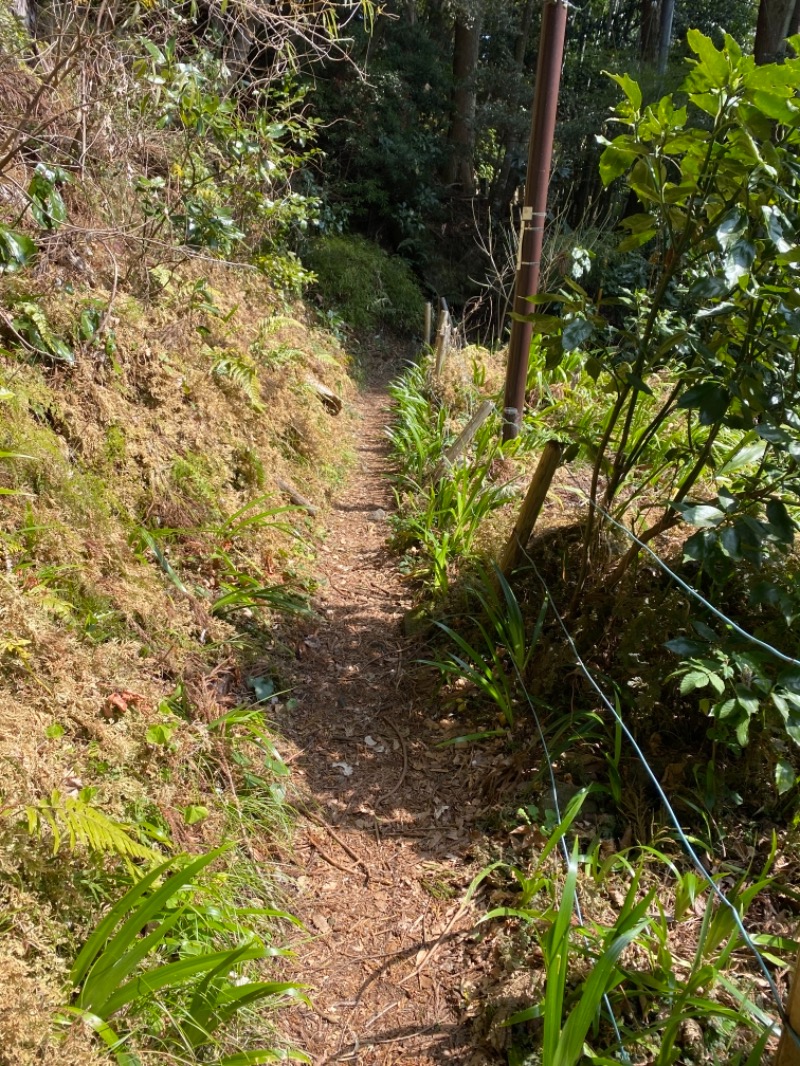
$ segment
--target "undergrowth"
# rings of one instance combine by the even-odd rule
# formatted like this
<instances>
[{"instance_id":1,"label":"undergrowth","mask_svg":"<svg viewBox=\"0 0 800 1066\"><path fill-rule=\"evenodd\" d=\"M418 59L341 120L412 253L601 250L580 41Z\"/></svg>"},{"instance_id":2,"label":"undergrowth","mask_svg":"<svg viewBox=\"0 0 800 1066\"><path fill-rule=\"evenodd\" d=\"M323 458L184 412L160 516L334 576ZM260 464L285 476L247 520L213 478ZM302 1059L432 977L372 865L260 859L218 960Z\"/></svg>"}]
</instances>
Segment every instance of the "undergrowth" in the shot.
<instances>
[{"instance_id":1,"label":"undergrowth","mask_svg":"<svg viewBox=\"0 0 800 1066\"><path fill-rule=\"evenodd\" d=\"M41 24L36 44L3 23L0 248L0 490L4 504L0 530L0 911L0 1058L16 1066L171 1061L237 1064L301 1058L279 1035L276 1009L305 995L277 974L289 926L278 858L290 838L289 771L270 723L271 708L292 695L283 691L278 621L286 612L308 614L316 528L311 515L287 503L285 483L318 501L343 472L348 413L335 417L320 402L315 383L348 400L350 360L334 335L313 325L299 297L313 277L296 256L300 237L315 220L316 203L297 189L297 174L314 158L314 122L305 112L303 92L285 67L268 88L251 85L244 103L241 83L222 62L219 39L198 33L179 4L138 7L110 30L98 9L60 5Z\"/></svg>"},{"instance_id":2,"label":"undergrowth","mask_svg":"<svg viewBox=\"0 0 800 1066\"><path fill-rule=\"evenodd\" d=\"M767 966L781 971L798 947L787 923L763 922L790 890L778 849L792 849L792 825L736 827L720 806L726 785L714 776L721 757L708 745L706 769L696 766L697 789L671 786L670 772L683 771L683 755L644 744L710 873L692 866L678 835L642 782L642 771L606 708L595 705L587 687L570 681L569 706L564 691L564 677L577 673L575 658L562 642L548 598L531 571L505 577L491 562L507 535L513 513L483 510L480 495L530 465L542 443L553 436L573 441L535 540L526 548L562 596L577 572L574 553L580 542L571 525L580 496L570 490L593 457L592 440L599 422L590 379L576 357L548 371L544 347L534 342L529 381L531 405L521 436L506 451L496 444L496 420L453 470L442 459L493 379L491 353L452 353L442 379L435 380L427 357L409 368L392 387L396 416L389 434L396 461L398 505L393 538L423 596L434 591L426 666L438 675L443 709L451 725L445 743L509 747L514 764L530 766L530 785L509 797L483 853L493 858L476 880L490 885L491 906L482 921L493 924L500 975L483 1008L479 1029L494 1045L503 1041L509 1063L524 1066L618 1061L718 1063L757 1065L776 1040L776 1007L736 922L745 920ZM635 701L647 647L627 632L625 647L635 655L632 676L623 663L598 662L602 649L612 658L615 639L590 601L581 620L579 645L635 732L648 726ZM666 420L641 460L641 495L649 492L683 428ZM723 695L725 663L694 660L677 673L686 695L698 684ZM457 552L439 562L443 509L455 531L465 513L486 536L463 540ZM659 402L656 394L638 405L643 426ZM730 440L718 439L721 471ZM457 495L460 503L439 508L431 503ZM639 605L649 619L651 611L649 589ZM668 686L669 650L659 658Z\"/></svg>"}]
</instances>

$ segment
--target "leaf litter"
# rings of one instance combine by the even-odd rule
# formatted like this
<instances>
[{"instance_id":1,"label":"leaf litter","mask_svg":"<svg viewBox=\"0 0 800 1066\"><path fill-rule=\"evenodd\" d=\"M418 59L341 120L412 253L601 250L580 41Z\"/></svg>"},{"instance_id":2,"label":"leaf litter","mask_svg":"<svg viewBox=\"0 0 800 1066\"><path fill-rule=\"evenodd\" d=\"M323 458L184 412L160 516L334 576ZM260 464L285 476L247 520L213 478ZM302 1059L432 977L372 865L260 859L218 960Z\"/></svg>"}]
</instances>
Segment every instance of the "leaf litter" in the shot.
<instances>
[{"instance_id":1,"label":"leaf litter","mask_svg":"<svg viewBox=\"0 0 800 1066\"><path fill-rule=\"evenodd\" d=\"M291 665L291 685L300 713L276 717L281 734L295 747L290 755L301 813L295 851L297 895L291 906L307 927L295 942L290 974L310 983L312 1007L299 1006L283 1019L290 1039L307 1051L314 1063L413 1064L428 1066L449 1062L481 1066L505 1062L503 1051L482 1037L478 989L492 981L492 948L478 942L474 929L482 909L464 895L484 856L477 821L486 813L478 783L482 768L473 765L468 744L441 749L442 725L431 717L431 695L416 683L413 664L422 650L402 635L401 622L412 596L386 546L386 524L373 521L376 511L391 510L384 430L389 415L383 380L373 380L359 398L355 469L331 505L329 534L318 560L321 576L313 635Z\"/></svg>"}]
</instances>

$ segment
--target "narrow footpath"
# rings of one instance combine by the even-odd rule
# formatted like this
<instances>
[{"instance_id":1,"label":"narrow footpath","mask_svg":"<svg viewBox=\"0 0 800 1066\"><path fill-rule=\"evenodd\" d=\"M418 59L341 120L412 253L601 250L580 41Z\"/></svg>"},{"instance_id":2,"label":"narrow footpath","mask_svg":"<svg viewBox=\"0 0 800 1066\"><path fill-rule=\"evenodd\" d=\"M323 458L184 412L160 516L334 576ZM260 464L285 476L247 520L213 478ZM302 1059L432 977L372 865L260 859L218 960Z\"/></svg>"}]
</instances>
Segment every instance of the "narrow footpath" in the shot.
<instances>
[{"instance_id":1,"label":"narrow footpath","mask_svg":"<svg viewBox=\"0 0 800 1066\"><path fill-rule=\"evenodd\" d=\"M436 721L435 703L421 689L417 659L426 649L402 636L401 620L412 599L386 543L392 499L385 435L390 405L383 385L374 384L357 401L360 420L357 460L348 481L333 503L327 540L317 563L323 585L315 601L320 618L299 641L294 711L283 713L277 724L288 741L296 788L304 805L296 839L295 862L299 896L291 904L309 931L294 944L297 955L292 976L309 984L314 1009L298 1008L288 1016L288 1034L318 1065L327 1063L418 1064L456 1063L473 1066L506 1061L477 1039L475 991L487 978L487 949L473 931L479 911L463 900L471 879L480 868L480 837L473 825L482 807L481 768L472 747L436 747L452 723Z\"/></svg>"}]
</instances>

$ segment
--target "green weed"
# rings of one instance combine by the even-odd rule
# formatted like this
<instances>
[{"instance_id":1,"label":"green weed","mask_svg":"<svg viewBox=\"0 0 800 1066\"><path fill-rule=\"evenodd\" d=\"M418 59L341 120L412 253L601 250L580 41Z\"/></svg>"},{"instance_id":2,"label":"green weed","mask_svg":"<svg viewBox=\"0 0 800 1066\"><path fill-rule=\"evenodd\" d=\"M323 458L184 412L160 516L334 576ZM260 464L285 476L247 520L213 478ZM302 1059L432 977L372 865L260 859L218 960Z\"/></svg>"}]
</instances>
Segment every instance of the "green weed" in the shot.
<instances>
[{"instance_id":1,"label":"green weed","mask_svg":"<svg viewBox=\"0 0 800 1066\"><path fill-rule=\"evenodd\" d=\"M298 1000L308 1002L299 984L247 979L242 972L247 963L262 962L277 953L252 934L232 946L215 947L214 940L241 936L241 927L198 901L197 876L224 852L222 848L183 863L175 873L167 874L177 861L171 859L141 878L111 908L91 933L72 966L69 979L76 993L67 1013L84 1019L116 1055L119 1066L130 1066L138 1060L126 1049L127 1039L117 1022L112 1030L108 1019L119 1018L126 1031L146 1021L149 1008L156 1005L165 1024L150 1036L163 1051L207 1059L210 1051L217 1065L266 1061L286 1057L309 1061L302 1053L260 1049L219 1057L223 1032L251 1006L262 1001L274 1006ZM295 921L287 913L258 907L258 916ZM238 917L251 918L246 909Z\"/></svg>"}]
</instances>

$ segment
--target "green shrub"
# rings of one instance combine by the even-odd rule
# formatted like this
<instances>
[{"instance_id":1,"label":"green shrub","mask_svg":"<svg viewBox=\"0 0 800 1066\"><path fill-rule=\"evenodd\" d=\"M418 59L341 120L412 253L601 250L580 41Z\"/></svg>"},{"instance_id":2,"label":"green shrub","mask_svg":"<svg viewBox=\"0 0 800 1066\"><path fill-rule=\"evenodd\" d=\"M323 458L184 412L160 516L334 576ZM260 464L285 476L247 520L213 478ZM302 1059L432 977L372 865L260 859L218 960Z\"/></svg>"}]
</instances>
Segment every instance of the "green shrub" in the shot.
<instances>
[{"instance_id":1,"label":"green shrub","mask_svg":"<svg viewBox=\"0 0 800 1066\"><path fill-rule=\"evenodd\" d=\"M317 276L317 286L325 304L334 306L352 328L368 330L384 326L392 326L401 330L420 330L423 318L423 297L406 260L388 254L376 244L364 238L348 236L326 236L311 245L305 257L308 265Z\"/></svg>"}]
</instances>

